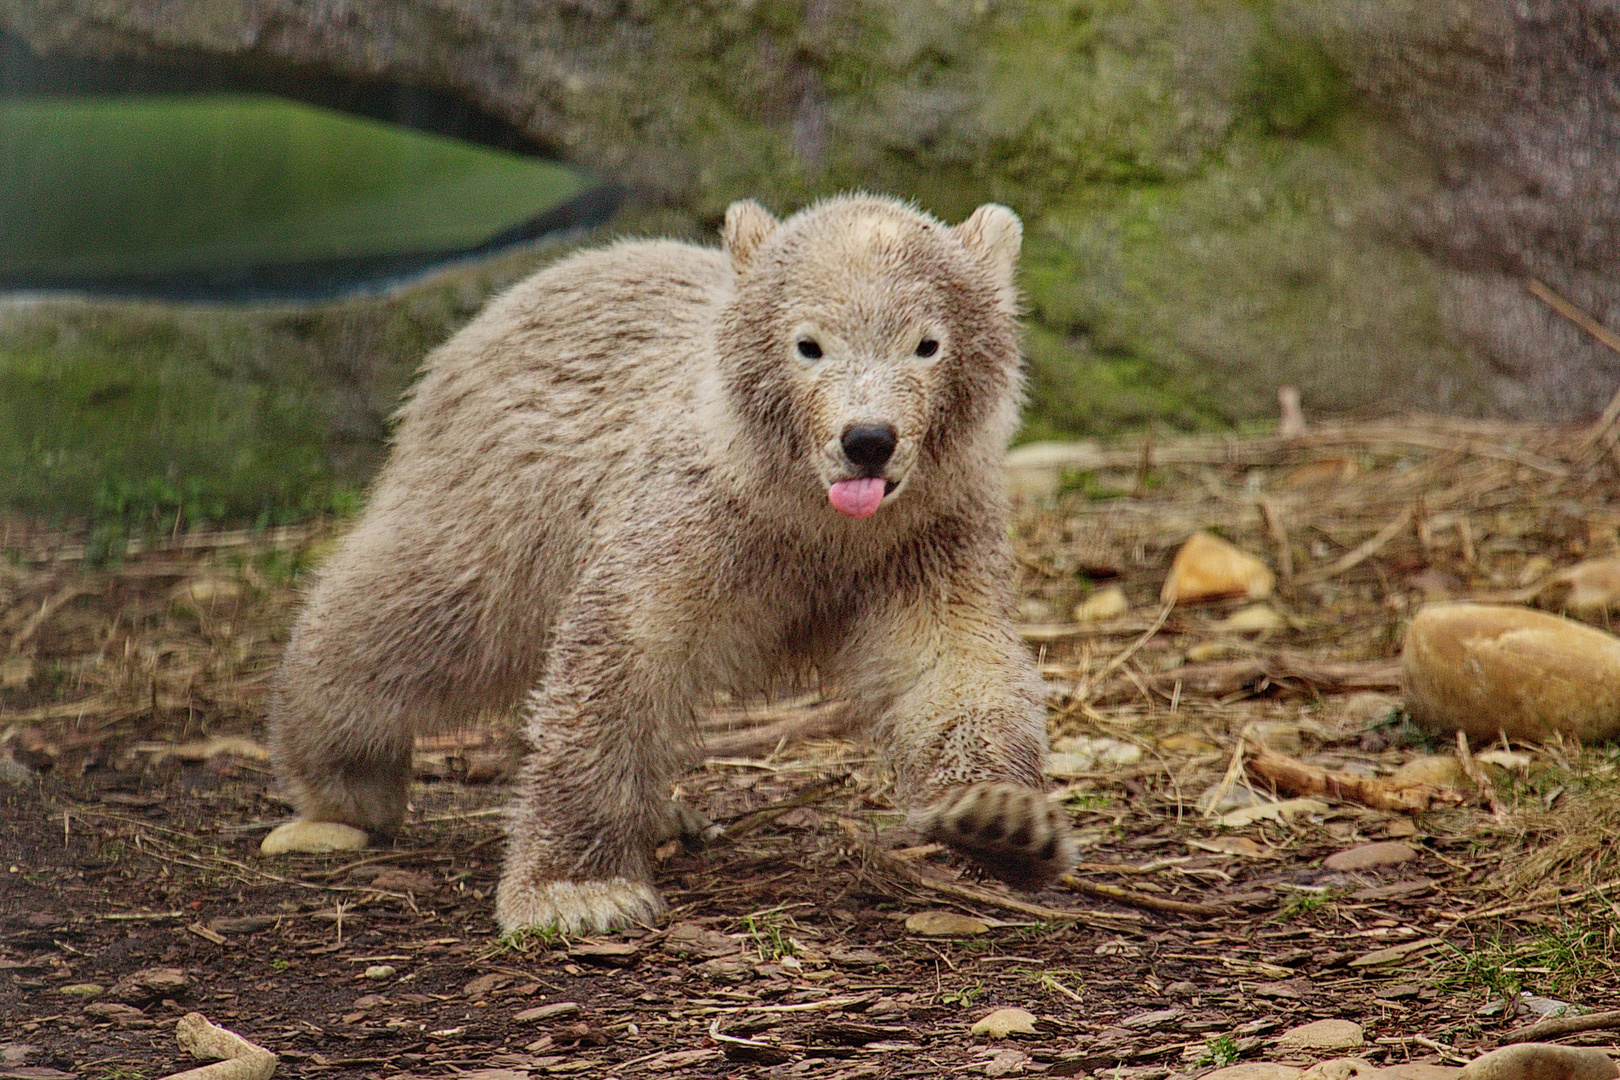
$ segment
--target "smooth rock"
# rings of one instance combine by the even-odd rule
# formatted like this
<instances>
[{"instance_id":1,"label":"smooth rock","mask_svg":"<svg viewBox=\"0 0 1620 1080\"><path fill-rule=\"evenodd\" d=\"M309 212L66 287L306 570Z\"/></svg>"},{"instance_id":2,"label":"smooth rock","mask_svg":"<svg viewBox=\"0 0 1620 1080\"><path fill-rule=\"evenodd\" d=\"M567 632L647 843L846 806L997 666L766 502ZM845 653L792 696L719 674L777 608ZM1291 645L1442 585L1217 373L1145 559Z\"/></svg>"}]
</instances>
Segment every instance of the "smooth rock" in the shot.
<instances>
[{"instance_id":1,"label":"smooth rock","mask_svg":"<svg viewBox=\"0 0 1620 1080\"><path fill-rule=\"evenodd\" d=\"M1296 467L1282 477L1278 483L1280 489L1297 491L1312 488L1342 485L1355 478L1360 470L1354 458L1334 457L1304 463Z\"/></svg>"},{"instance_id":2,"label":"smooth rock","mask_svg":"<svg viewBox=\"0 0 1620 1080\"><path fill-rule=\"evenodd\" d=\"M1463 1067L1456 1080L1612 1080L1620 1074L1614 1061L1602 1049L1539 1043L1524 1043L1501 1048L1481 1056Z\"/></svg>"},{"instance_id":3,"label":"smooth rock","mask_svg":"<svg viewBox=\"0 0 1620 1080\"><path fill-rule=\"evenodd\" d=\"M1319 1062L1304 1072L1301 1080L1364 1080L1377 1072L1379 1068L1363 1058L1339 1057Z\"/></svg>"},{"instance_id":4,"label":"smooth rock","mask_svg":"<svg viewBox=\"0 0 1620 1080\"><path fill-rule=\"evenodd\" d=\"M1020 1008L1005 1008L991 1012L972 1025L971 1034L990 1038L1004 1038L1017 1034L1037 1035L1035 1026L1037 1019L1032 1013Z\"/></svg>"},{"instance_id":5,"label":"smooth rock","mask_svg":"<svg viewBox=\"0 0 1620 1080\"><path fill-rule=\"evenodd\" d=\"M1214 629L1230 633L1266 633L1288 629L1289 625L1286 619L1269 605L1261 603L1246 606L1231 613L1227 618L1220 620L1214 624Z\"/></svg>"},{"instance_id":6,"label":"smooth rock","mask_svg":"<svg viewBox=\"0 0 1620 1080\"><path fill-rule=\"evenodd\" d=\"M34 676L36 665L32 658L24 656L16 656L0 661L0 689L19 689L27 686Z\"/></svg>"},{"instance_id":7,"label":"smooth rock","mask_svg":"<svg viewBox=\"0 0 1620 1080\"><path fill-rule=\"evenodd\" d=\"M1414 616L1406 635L1402 661L1407 710L1417 724L1445 735L1460 730L1481 746L1505 734L1508 738L1540 743L1558 734L1585 744L1620 738L1620 638L1577 622L1525 608L1464 603L1426 605Z\"/></svg>"},{"instance_id":8,"label":"smooth rock","mask_svg":"<svg viewBox=\"0 0 1620 1080\"><path fill-rule=\"evenodd\" d=\"M92 1000L101 996L106 991L102 985L94 983L77 983L60 986L57 992L65 996L88 1000Z\"/></svg>"},{"instance_id":9,"label":"smooth rock","mask_svg":"<svg viewBox=\"0 0 1620 1080\"><path fill-rule=\"evenodd\" d=\"M1351 1021L1340 1019L1325 1019L1302 1025L1285 1031L1276 1041L1278 1049L1321 1050L1357 1049L1365 1044L1364 1032L1361 1026Z\"/></svg>"},{"instance_id":10,"label":"smooth rock","mask_svg":"<svg viewBox=\"0 0 1620 1080\"><path fill-rule=\"evenodd\" d=\"M1338 852L1326 858L1323 864L1326 869L1337 871L1359 870L1401 863L1415 859L1418 854L1414 848L1398 841L1383 841L1361 845Z\"/></svg>"},{"instance_id":11,"label":"smooth rock","mask_svg":"<svg viewBox=\"0 0 1620 1080\"><path fill-rule=\"evenodd\" d=\"M912 913L907 917L904 925L908 931L926 936L958 937L979 935L988 931L988 925L980 920L954 912L939 910Z\"/></svg>"},{"instance_id":12,"label":"smooth rock","mask_svg":"<svg viewBox=\"0 0 1620 1080\"><path fill-rule=\"evenodd\" d=\"M397 973L395 968L390 965L371 965L364 970L363 977L368 980L381 981L393 978Z\"/></svg>"},{"instance_id":13,"label":"smooth rock","mask_svg":"<svg viewBox=\"0 0 1620 1080\"><path fill-rule=\"evenodd\" d=\"M1461 1068L1456 1066L1446 1066L1422 1062L1405 1062L1384 1067L1380 1072L1380 1080L1386 1077L1390 1080L1453 1080L1461 1074Z\"/></svg>"},{"instance_id":14,"label":"smooth rock","mask_svg":"<svg viewBox=\"0 0 1620 1080\"><path fill-rule=\"evenodd\" d=\"M1184 543L1175 557L1161 592L1161 601L1179 603L1207 599L1240 596L1259 599L1270 595L1275 585L1275 575L1259 558L1207 532L1197 532Z\"/></svg>"},{"instance_id":15,"label":"smooth rock","mask_svg":"<svg viewBox=\"0 0 1620 1080\"><path fill-rule=\"evenodd\" d=\"M1126 614L1130 608L1129 602L1122 588L1118 586L1109 586L1092 594L1077 604L1072 611L1074 621L1081 623L1100 621L1117 617Z\"/></svg>"},{"instance_id":16,"label":"smooth rock","mask_svg":"<svg viewBox=\"0 0 1620 1080\"><path fill-rule=\"evenodd\" d=\"M1582 619L1602 620L1605 616L1620 609L1620 558L1609 557L1585 561L1553 573L1538 586L1534 599L1536 606Z\"/></svg>"},{"instance_id":17,"label":"smooth rock","mask_svg":"<svg viewBox=\"0 0 1620 1080\"><path fill-rule=\"evenodd\" d=\"M1305 1071L1297 1067L1283 1064L1266 1062L1245 1062L1214 1070L1202 1075L1198 1080L1298 1080Z\"/></svg>"},{"instance_id":18,"label":"smooth rock","mask_svg":"<svg viewBox=\"0 0 1620 1080\"><path fill-rule=\"evenodd\" d=\"M351 826L338 823L297 820L278 826L265 837L260 846L260 855L268 857L289 853L325 853L364 849L370 840L365 832Z\"/></svg>"}]
</instances>

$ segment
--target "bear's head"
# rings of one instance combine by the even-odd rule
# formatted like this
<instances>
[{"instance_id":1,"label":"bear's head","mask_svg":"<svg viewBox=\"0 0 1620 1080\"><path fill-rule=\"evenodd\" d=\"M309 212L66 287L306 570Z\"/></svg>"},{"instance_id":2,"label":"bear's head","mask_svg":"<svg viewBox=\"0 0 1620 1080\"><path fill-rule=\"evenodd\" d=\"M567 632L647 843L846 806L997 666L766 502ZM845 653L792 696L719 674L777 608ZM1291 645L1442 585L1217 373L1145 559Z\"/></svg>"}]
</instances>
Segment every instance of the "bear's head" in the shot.
<instances>
[{"instance_id":1,"label":"bear's head","mask_svg":"<svg viewBox=\"0 0 1620 1080\"><path fill-rule=\"evenodd\" d=\"M735 288L719 323L717 341L726 396L756 454L771 460L781 481L816 492L827 512L869 518L891 502L969 471L995 469L1016 424L1023 385L1014 279L1021 238L1020 220L1007 208L987 203L954 228L896 200L862 195L828 199L780 222L754 201L735 202L727 211L722 239L736 276Z\"/></svg>"}]
</instances>

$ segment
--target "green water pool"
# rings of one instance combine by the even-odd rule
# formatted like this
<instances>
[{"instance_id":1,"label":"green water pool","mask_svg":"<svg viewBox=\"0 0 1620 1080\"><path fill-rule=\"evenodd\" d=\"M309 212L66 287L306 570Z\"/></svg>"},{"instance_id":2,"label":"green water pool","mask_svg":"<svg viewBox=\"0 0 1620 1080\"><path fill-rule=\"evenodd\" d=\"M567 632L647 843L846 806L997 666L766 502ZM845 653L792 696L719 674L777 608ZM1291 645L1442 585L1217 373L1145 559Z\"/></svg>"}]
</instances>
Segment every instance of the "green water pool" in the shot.
<instances>
[{"instance_id":1,"label":"green water pool","mask_svg":"<svg viewBox=\"0 0 1620 1080\"><path fill-rule=\"evenodd\" d=\"M269 96L217 94L0 99L0 283L201 273L253 267L462 251L576 198L590 185L586 176L557 164Z\"/></svg>"}]
</instances>

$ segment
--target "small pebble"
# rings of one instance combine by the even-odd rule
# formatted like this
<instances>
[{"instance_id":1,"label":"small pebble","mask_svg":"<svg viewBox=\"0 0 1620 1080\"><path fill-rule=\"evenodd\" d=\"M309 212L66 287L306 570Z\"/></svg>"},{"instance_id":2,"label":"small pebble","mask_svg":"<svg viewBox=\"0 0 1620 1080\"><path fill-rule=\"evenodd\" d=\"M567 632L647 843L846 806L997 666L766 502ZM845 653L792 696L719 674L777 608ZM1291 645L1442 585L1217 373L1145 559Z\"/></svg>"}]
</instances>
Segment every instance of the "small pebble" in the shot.
<instances>
[{"instance_id":1,"label":"small pebble","mask_svg":"<svg viewBox=\"0 0 1620 1080\"><path fill-rule=\"evenodd\" d=\"M380 981L394 978L397 970L391 965L373 965L367 967L362 974L365 979Z\"/></svg>"}]
</instances>

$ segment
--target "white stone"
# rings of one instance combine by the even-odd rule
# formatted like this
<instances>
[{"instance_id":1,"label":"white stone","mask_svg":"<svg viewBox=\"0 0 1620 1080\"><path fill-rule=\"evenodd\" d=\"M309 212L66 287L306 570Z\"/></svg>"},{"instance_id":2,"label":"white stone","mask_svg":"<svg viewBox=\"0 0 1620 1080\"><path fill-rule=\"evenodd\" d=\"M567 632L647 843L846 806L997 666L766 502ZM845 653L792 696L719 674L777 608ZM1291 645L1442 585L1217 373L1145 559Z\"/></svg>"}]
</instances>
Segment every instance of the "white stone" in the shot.
<instances>
[{"instance_id":1,"label":"white stone","mask_svg":"<svg viewBox=\"0 0 1620 1080\"><path fill-rule=\"evenodd\" d=\"M268 834L260 844L260 854L267 857L289 853L325 853L364 849L369 841L368 835L362 830L340 823L297 820L279 826Z\"/></svg>"}]
</instances>

